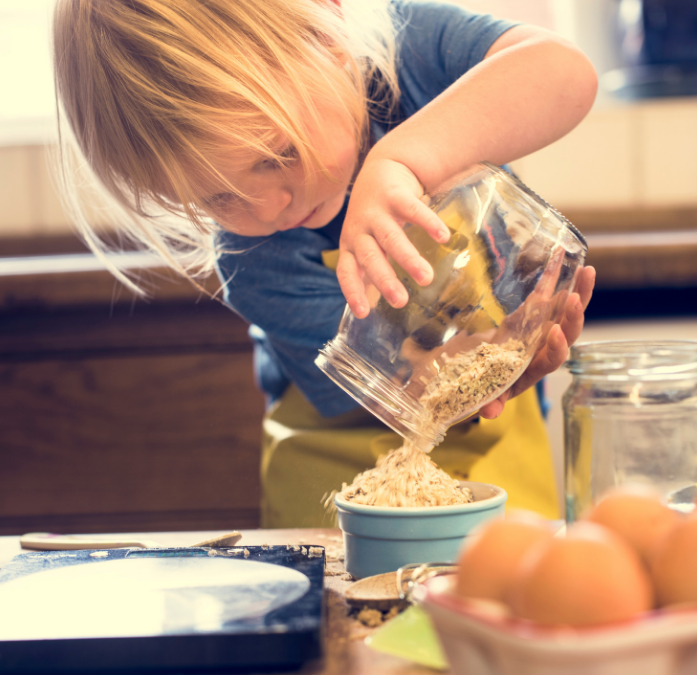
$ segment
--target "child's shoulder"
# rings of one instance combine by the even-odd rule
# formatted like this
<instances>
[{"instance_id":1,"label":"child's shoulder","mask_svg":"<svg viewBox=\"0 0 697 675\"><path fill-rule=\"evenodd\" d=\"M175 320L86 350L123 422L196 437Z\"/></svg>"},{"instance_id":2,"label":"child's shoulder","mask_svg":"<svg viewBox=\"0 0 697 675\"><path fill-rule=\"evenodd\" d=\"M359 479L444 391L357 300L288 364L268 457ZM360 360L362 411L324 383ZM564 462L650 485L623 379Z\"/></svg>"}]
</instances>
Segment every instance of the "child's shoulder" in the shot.
<instances>
[{"instance_id":1,"label":"child's shoulder","mask_svg":"<svg viewBox=\"0 0 697 675\"><path fill-rule=\"evenodd\" d=\"M491 46L501 35L516 24L510 21L471 11L454 4L421 0L392 0L391 4L397 33L398 57L397 61L400 81L400 105L408 118L466 72L481 62Z\"/></svg>"},{"instance_id":2,"label":"child's shoulder","mask_svg":"<svg viewBox=\"0 0 697 675\"><path fill-rule=\"evenodd\" d=\"M428 0L391 0L390 5L397 32L403 42L438 38L433 44L437 46L440 40L449 40L456 36L460 45L464 43L480 44L487 43L494 36L498 36L517 23L490 14L474 11L453 3Z\"/></svg>"},{"instance_id":3,"label":"child's shoulder","mask_svg":"<svg viewBox=\"0 0 697 675\"><path fill-rule=\"evenodd\" d=\"M473 18L482 17L494 18L493 16L485 12L476 11L447 0L390 0L389 5L393 14L399 17L412 18L416 17L429 21L437 21L449 17L464 17Z\"/></svg>"}]
</instances>

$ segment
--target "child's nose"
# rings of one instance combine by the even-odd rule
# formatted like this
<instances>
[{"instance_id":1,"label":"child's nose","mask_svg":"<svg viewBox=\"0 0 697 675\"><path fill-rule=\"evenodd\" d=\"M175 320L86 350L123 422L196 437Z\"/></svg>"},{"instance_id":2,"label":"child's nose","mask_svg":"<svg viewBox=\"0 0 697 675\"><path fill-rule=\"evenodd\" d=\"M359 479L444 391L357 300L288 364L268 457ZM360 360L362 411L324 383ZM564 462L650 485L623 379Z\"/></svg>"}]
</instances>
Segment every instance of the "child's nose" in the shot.
<instances>
[{"instance_id":1,"label":"child's nose","mask_svg":"<svg viewBox=\"0 0 697 675\"><path fill-rule=\"evenodd\" d=\"M266 190L255 207L255 215L262 223L273 223L292 200L292 192L288 189L283 187Z\"/></svg>"}]
</instances>

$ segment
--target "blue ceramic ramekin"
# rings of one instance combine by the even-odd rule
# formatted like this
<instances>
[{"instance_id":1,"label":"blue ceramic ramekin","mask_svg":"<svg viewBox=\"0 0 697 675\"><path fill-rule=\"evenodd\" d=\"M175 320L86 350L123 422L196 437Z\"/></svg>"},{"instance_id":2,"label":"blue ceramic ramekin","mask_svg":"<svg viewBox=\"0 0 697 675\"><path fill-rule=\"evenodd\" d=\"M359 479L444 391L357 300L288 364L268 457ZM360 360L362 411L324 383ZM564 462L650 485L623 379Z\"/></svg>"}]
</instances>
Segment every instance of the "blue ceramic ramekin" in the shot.
<instances>
[{"instance_id":1,"label":"blue ceramic ramekin","mask_svg":"<svg viewBox=\"0 0 697 675\"><path fill-rule=\"evenodd\" d=\"M474 502L459 505L435 507L380 507L357 504L345 500L338 494L334 500L337 508L339 525L342 530L345 550L345 569L356 579L397 570L404 565L412 563L443 562L455 562L463 540L479 524L490 519L503 516L507 493L500 487L482 483L462 481L461 485L472 489Z\"/></svg>"}]
</instances>

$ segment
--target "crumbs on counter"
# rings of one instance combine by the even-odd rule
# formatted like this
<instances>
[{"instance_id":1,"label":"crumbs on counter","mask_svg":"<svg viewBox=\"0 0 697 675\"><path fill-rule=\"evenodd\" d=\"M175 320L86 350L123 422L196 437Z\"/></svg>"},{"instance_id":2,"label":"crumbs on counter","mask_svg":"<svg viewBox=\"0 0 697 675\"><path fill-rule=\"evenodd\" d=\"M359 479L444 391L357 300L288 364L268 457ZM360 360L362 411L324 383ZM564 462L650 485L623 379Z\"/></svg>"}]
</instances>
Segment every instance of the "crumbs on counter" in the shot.
<instances>
[{"instance_id":1,"label":"crumbs on counter","mask_svg":"<svg viewBox=\"0 0 697 675\"><path fill-rule=\"evenodd\" d=\"M243 553L243 549L237 548L231 548L229 549L212 549L208 551L207 555L210 557L214 557L218 556L227 557L235 556L239 555Z\"/></svg>"},{"instance_id":2,"label":"crumbs on counter","mask_svg":"<svg viewBox=\"0 0 697 675\"><path fill-rule=\"evenodd\" d=\"M377 627L383 623L383 613L376 609L372 609L365 607L357 613L356 619L368 627Z\"/></svg>"},{"instance_id":3,"label":"crumbs on counter","mask_svg":"<svg viewBox=\"0 0 697 675\"><path fill-rule=\"evenodd\" d=\"M364 625L370 627L377 627L396 616L400 613L400 607L397 604L385 612L375 609L364 607L355 615L355 618Z\"/></svg>"},{"instance_id":4,"label":"crumbs on counter","mask_svg":"<svg viewBox=\"0 0 697 675\"><path fill-rule=\"evenodd\" d=\"M327 562L339 562L344 560L344 551L343 546L335 546L328 545L324 547L318 546L313 546L306 541L301 541L300 544L286 544L285 548L289 551L299 552L311 558L316 557L320 557L324 551ZM331 542L343 542L341 537L322 535L316 535ZM306 544L306 546L301 546L301 544Z\"/></svg>"},{"instance_id":5,"label":"crumbs on counter","mask_svg":"<svg viewBox=\"0 0 697 675\"><path fill-rule=\"evenodd\" d=\"M341 576L346 574L343 569L332 569L326 566L325 565L324 577L333 577L337 576L342 577L342 581L344 576Z\"/></svg>"},{"instance_id":6,"label":"crumbs on counter","mask_svg":"<svg viewBox=\"0 0 697 675\"><path fill-rule=\"evenodd\" d=\"M248 558L250 556L250 552L246 547L243 551L244 558Z\"/></svg>"},{"instance_id":7,"label":"crumbs on counter","mask_svg":"<svg viewBox=\"0 0 697 675\"><path fill-rule=\"evenodd\" d=\"M109 556L109 552L107 551L95 551L89 554L90 557L101 558L105 558Z\"/></svg>"},{"instance_id":8,"label":"crumbs on counter","mask_svg":"<svg viewBox=\"0 0 697 675\"><path fill-rule=\"evenodd\" d=\"M329 545L325 547L325 553L327 562L332 562L343 561L345 556L344 549L342 545L330 546Z\"/></svg>"}]
</instances>

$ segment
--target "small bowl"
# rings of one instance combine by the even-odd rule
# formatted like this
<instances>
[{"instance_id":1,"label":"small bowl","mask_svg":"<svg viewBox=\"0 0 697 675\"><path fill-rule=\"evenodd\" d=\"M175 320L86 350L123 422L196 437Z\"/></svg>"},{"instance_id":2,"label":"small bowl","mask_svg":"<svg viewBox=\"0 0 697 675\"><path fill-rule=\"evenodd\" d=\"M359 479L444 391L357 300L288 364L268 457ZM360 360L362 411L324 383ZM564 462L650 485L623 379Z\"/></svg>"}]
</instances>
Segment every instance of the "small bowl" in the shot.
<instances>
[{"instance_id":1,"label":"small bowl","mask_svg":"<svg viewBox=\"0 0 697 675\"><path fill-rule=\"evenodd\" d=\"M413 563L455 562L463 540L474 528L484 521L503 516L507 493L501 487L477 482L461 481L460 486L471 488L474 498L473 502L459 505L435 507L381 507L356 504L342 498L340 494L335 497L339 524L342 530L345 550L345 569L356 579L398 570L402 566Z\"/></svg>"},{"instance_id":2,"label":"small bowl","mask_svg":"<svg viewBox=\"0 0 697 675\"><path fill-rule=\"evenodd\" d=\"M454 577L437 577L425 581L415 594L419 604L431 618L453 675L586 675L590 673L602 675L684 675L697 672L697 610L692 608L650 611L631 620L604 626L576 628L568 627L546 627L510 617L492 604L459 598L453 592Z\"/></svg>"}]
</instances>

